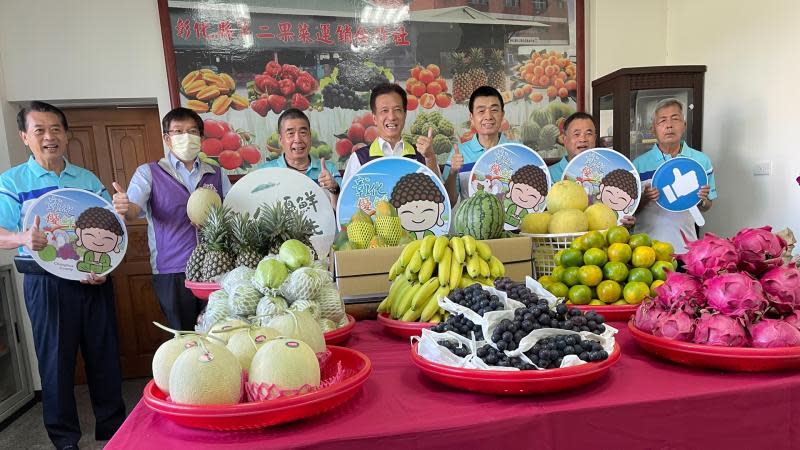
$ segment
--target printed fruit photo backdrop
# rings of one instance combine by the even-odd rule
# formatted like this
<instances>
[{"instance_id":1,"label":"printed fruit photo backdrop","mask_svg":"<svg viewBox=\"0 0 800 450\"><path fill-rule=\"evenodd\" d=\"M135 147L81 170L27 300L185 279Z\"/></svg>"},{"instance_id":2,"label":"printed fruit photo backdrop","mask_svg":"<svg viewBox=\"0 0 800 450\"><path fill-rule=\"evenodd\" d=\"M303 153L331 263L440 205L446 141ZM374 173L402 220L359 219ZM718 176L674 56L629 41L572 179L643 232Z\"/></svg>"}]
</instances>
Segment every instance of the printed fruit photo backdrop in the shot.
<instances>
[{"instance_id":1,"label":"printed fruit photo backdrop","mask_svg":"<svg viewBox=\"0 0 800 450\"><path fill-rule=\"evenodd\" d=\"M475 131L469 122L468 99L473 90L482 85L491 85L500 91L506 105L501 131L510 139L534 148L544 157L560 157L564 152L560 134L565 118L575 110L575 64L561 53L540 49L520 58L521 64L513 65L513 56L501 49L468 48L448 54L440 64L422 60L400 72L366 59L346 58L333 66L325 76L318 78L315 70L283 62L280 55L257 65L259 71L254 74L204 67L179 73L181 104L196 111L213 124L203 143L203 153L211 161L234 173L245 173L259 163L277 158L281 154L276 123L281 112L293 107L303 110L310 118L313 130L311 155L329 158L343 170L352 151L372 143L378 131L369 111L369 93L374 84L397 81L408 92L408 110L404 135L412 144L431 127L438 161L444 164L454 142L465 142L474 136Z\"/></svg>"}]
</instances>

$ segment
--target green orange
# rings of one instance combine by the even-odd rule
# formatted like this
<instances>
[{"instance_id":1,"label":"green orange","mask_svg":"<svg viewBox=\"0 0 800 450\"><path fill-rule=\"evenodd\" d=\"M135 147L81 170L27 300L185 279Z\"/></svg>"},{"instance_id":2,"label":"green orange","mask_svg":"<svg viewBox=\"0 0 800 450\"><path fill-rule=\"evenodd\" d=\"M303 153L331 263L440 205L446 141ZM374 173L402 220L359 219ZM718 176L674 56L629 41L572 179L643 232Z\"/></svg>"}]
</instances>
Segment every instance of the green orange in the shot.
<instances>
[{"instance_id":1,"label":"green orange","mask_svg":"<svg viewBox=\"0 0 800 450\"><path fill-rule=\"evenodd\" d=\"M610 245L616 243L627 243L630 237L629 231L625 227L621 226L615 226L608 229L606 235L607 241Z\"/></svg>"},{"instance_id":2,"label":"green orange","mask_svg":"<svg viewBox=\"0 0 800 450\"><path fill-rule=\"evenodd\" d=\"M651 271L646 268L638 267L630 270L628 275L627 282L643 282L649 286L653 281L653 275Z\"/></svg>"},{"instance_id":3,"label":"green orange","mask_svg":"<svg viewBox=\"0 0 800 450\"><path fill-rule=\"evenodd\" d=\"M591 248L586 250L583 257L584 264L589 265L603 266L607 261L608 263L608 258L605 250L598 248Z\"/></svg>"},{"instance_id":4,"label":"green orange","mask_svg":"<svg viewBox=\"0 0 800 450\"><path fill-rule=\"evenodd\" d=\"M569 289L564 283L560 282L555 282L550 285L548 290L555 296L560 298L567 297Z\"/></svg>"},{"instance_id":5,"label":"green orange","mask_svg":"<svg viewBox=\"0 0 800 450\"><path fill-rule=\"evenodd\" d=\"M555 282L560 282L562 279L565 268L561 266L556 266L551 273L550 276L554 283Z\"/></svg>"},{"instance_id":6,"label":"green orange","mask_svg":"<svg viewBox=\"0 0 800 450\"><path fill-rule=\"evenodd\" d=\"M610 280L604 280L596 287L597 295L598 299L602 301L607 304L613 303L619 299L622 293L622 289L620 285L616 281Z\"/></svg>"},{"instance_id":7,"label":"green orange","mask_svg":"<svg viewBox=\"0 0 800 450\"><path fill-rule=\"evenodd\" d=\"M671 262L666 261L662 260L656 260L654 264L650 268L650 270L653 274L655 279L660 280L666 280L667 271L674 271L674 268Z\"/></svg>"},{"instance_id":8,"label":"green orange","mask_svg":"<svg viewBox=\"0 0 800 450\"><path fill-rule=\"evenodd\" d=\"M554 262L556 266L558 266L562 265L561 262L561 257L564 251L564 249L557 251L556 254L554 256Z\"/></svg>"},{"instance_id":9,"label":"green orange","mask_svg":"<svg viewBox=\"0 0 800 450\"><path fill-rule=\"evenodd\" d=\"M599 266L593 265L583 265L578 271L578 279L579 283L590 287L598 285L603 279L603 273Z\"/></svg>"},{"instance_id":10,"label":"green orange","mask_svg":"<svg viewBox=\"0 0 800 450\"><path fill-rule=\"evenodd\" d=\"M648 268L653 265L656 259L656 255L652 247L646 246L640 246L633 249L631 260L631 264L635 267L639 267Z\"/></svg>"},{"instance_id":11,"label":"green orange","mask_svg":"<svg viewBox=\"0 0 800 450\"><path fill-rule=\"evenodd\" d=\"M664 280L661 280L657 279L652 282L650 286L650 295L651 297L655 297L657 296L656 287L657 289L660 285L664 284Z\"/></svg>"},{"instance_id":12,"label":"green orange","mask_svg":"<svg viewBox=\"0 0 800 450\"><path fill-rule=\"evenodd\" d=\"M609 246L607 250L608 260L616 262L627 263L630 261L632 255L632 251L631 247L627 244L623 243L614 243Z\"/></svg>"},{"instance_id":13,"label":"green orange","mask_svg":"<svg viewBox=\"0 0 800 450\"><path fill-rule=\"evenodd\" d=\"M587 249L589 247L586 247L585 242L584 235L574 238L570 245L570 248L575 249L581 250L582 251Z\"/></svg>"},{"instance_id":14,"label":"green orange","mask_svg":"<svg viewBox=\"0 0 800 450\"><path fill-rule=\"evenodd\" d=\"M561 256L560 261L562 266L567 267L577 267L583 265L583 254L581 250L574 248L564 249Z\"/></svg>"},{"instance_id":15,"label":"green orange","mask_svg":"<svg viewBox=\"0 0 800 450\"><path fill-rule=\"evenodd\" d=\"M584 242L585 250L593 248L601 249L606 246L606 240L602 233L599 231L594 230L589 232L582 236Z\"/></svg>"},{"instance_id":16,"label":"green orange","mask_svg":"<svg viewBox=\"0 0 800 450\"><path fill-rule=\"evenodd\" d=\"M656 254L656 261L668 261L669 263L673 259L672 255L674 252L674 248L671 243L661 241L653 240L652 247Z\"/></svg>"},{"instance_id":17,"label":"green orange","mask_svg":"<svg viewBox=\"0 0 800 450\"><path fill-rule=\"evenodd\" d=\"M588 304L590 305L599 306L603 305L604 307L605 303L604 302L598 299L594 299Z\"/></svg>"},{"instance_id":18,"label":"green orange","mask_svg":"<svg viewBox=\"0 0 800 450\"><path fill-rule=\"evenodd\" d=\"M629 273L627 265L621 262L612 262L614 261L606 263L603 267L603 273L605 279L620 282L626 281Z\"/></svg>"},{"instance_id":19,"label":"green orange","mask_svg":"<svg viewBox=\"0 0 800 450\"><path fill-rule=\"evenodd\" d=\"M642 302L650 293L650 289L648 285L642 282L628 282L623 289L623 297L626 303L634 305Z\"/></svg>"},{"instance_id":20,"label":"green orange","mask_svg":"<svg viewBox=\"0 0 800 450\"><path fill-rule=\"evenodd\" d=\"M628 243L630 247L634 249L641 246L651 246L652 244L651 238L647 234L643 233L639 233L630 236Z\"/></svg>"},{"instance_id":21,"label":"green orange","mask_svg":"<svg viewBox=\"0 0 800 450\"><path fill-rule=\"evenodd\" d=\"M566 286L570 287L579 284L578 276L579 268L577 267L568 267L564 272L562 276L561 282L565 284Z\"/></svg>"},{"instance_id":22,"label":"green orange","mask_svg":"<svg viewBox=\"0 0 800 450\"><path fill-rule=\"evenodd\" d=\"M556 281L549 275L544 275L540 277L539 277L537 281L543 286L546 287Z\"/></svg>"},{"instance_id":23,"label":"green orange","mask_svg":"<svg viewBox=\"0 0 800 450\"><path fill-rule=\"evenodd\" d=\"M568 298L573 304L582 305L588 304L592 299L592 294L591 290L588 286L582 285L575 285L570 288L568 294Z\"/></svg>"}]
</instances>

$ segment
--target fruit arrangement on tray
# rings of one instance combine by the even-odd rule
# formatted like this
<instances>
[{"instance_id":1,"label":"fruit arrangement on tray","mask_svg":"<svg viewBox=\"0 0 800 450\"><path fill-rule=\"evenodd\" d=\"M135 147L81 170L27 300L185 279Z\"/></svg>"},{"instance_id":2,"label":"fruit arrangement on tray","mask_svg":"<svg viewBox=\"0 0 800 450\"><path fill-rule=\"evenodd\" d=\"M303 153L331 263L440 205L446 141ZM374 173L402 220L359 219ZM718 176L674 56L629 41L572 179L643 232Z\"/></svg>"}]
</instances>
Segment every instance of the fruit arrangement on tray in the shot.
<instances>
[{"instance_id":1,"label":"fruit arrangement on tray","mask_svg":"<svg viewBox=\"0 0 800 450\"><path fill-rule=\"evenodd\" d=\"M191 71L183 77L180 86L180 91L188 100L186 107L198 113L212 112L216 115L224 115L229 109L242 110L247 108L247 99L235 93L236 82L228 73L218 73L210 69L205 68Z\"/></svg>"},{"instance_id":2,"label":"fruit arrangement on tray","mask_svg":"<svg viewBox=\"0 0 800 450\"><path fill-rule=\"evenodd\" d=\"M308 72L290 64L280 64L276 59L267 62L262 73L255 76L253 81L247 83L248 92L250 103L250 108L262 117L266 117L269 111L279 115L284 109L295 108L305 112L315 102L319 100L316 93L319 88L317 80Z\"/></svg>"}]
</instances>

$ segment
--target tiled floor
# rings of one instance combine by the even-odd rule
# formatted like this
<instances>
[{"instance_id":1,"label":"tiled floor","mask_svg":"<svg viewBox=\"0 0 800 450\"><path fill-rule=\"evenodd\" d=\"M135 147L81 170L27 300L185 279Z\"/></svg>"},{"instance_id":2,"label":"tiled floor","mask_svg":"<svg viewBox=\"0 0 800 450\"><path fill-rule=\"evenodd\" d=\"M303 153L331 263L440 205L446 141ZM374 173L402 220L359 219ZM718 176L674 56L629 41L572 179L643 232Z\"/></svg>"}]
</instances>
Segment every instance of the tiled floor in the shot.
<instances>
[{"instance_id":1,"label":"tiled floor","mask_svg":"<svg viewBox=\"0 0 800 450\"><path fill-rule=\"evenodd\" d=\"M40 401L0 432L0 449L17 449L44 450L53 448L45 430L42 420L42 406ZM94 441L94 418L89 397L87 385L81 385L75 387L75 394L83 436L79 443L80 449L102 449L105 442ZM137 404L141 397L143 389L148 379L143 378L123 381L123 397L128 413Z\"/></svg>"}]
</instances>

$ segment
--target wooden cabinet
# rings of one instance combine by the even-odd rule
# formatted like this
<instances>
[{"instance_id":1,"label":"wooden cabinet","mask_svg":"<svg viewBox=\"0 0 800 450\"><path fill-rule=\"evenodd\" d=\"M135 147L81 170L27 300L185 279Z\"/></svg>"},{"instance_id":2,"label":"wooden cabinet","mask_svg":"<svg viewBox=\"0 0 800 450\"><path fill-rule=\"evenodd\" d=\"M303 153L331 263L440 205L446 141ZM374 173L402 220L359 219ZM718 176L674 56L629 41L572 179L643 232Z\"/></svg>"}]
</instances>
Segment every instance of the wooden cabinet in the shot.
<instances>
[{"instance_id":1,"label":"wooden cabinet","mask_svg":"<svg viewBox=\"0 0 800 450\"><path fill-rule=\"evenodd\" d=\"M686 66L667 66L624 68L592 81L592 100L593 116L598 127L598 146L609 146L633 159L649 150L655 142L652 130L652 118L657 101L672 97L681 101L684 105L684 112L687 123L684 139L691 148L702 150L703 102L703 88L706 65L688 65Z\"/></svg>"}]
</instances>

